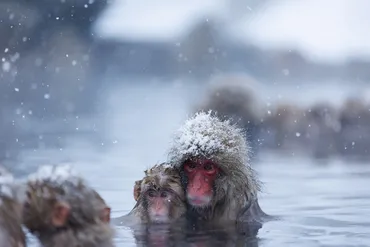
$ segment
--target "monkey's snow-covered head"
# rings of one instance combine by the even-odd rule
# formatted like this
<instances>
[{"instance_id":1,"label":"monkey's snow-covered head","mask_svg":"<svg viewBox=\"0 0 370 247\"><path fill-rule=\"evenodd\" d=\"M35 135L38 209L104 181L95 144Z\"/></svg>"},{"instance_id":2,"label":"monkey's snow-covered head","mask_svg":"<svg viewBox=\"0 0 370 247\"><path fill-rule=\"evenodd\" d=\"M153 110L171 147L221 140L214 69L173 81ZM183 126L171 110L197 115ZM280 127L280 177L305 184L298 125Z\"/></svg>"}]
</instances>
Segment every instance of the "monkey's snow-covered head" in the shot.
<instances>
[{"instance_id":1,"label":"monkey's snow-covered head","mask_svg":"<svg viewBox=\"0 0 370 247\"><path fill-rule=\"evenodd\" d=\"M13 174L8 171L3 167L0 166L0 203L2 198L6 197L12 200L14 200L18 202L22 202L24 199L24 187L19 183L15 180Z\"/></svg>"},{"instance_id":2,"label":"monkey's snow-covered head","mask_svg":"<svg viewBox=\"0 0 370 247\"><path fill-rule=\"evenodd\" d=\"M223 156L231 156L243 163L247 163L249 159L249 154L250 150L244 130L232 124L230 120L222 120L211 111L206 112L199 112L185 122L178 130L175 134L169 154L169 159L172 164L176 164L177 167L184 161L190 158L200 157L204 157L208 159L217 159Z\"/></svg>"},{"instance_id":3,"label":"monkey's snow-covered head","mask_svg":"<svg viewBox=\"0 0 370 247\"><path fill-rule=\"evenodd\" d=\"M40 166L38 170L33 174L29 175L28 180L28 185L36 192L39 197L44 197L45 199L49 199L56 196L58 200L68 201L75 200L83 198L87 198L87 196L94 196L95 192L88 184L70 164L60 164L58 165L46 165Z\"/></svg>"},{"instance_id":4,"label":"monkey's snow-covered head","mask_svg":"<svg viewBox=\"0 0 370 247\"><path fill-rule=\"evenodd\" d=\"M28 179L30 183L31 182L43 182L47 181L52 182L56 184L62 184L67 181L74 182L78 181L79 180L77 172L73 169L71 165L67 164L63 164L59 165L44 165L40 166L38 170L33 174L29 175Z\"/></svg>"}]
</instances>

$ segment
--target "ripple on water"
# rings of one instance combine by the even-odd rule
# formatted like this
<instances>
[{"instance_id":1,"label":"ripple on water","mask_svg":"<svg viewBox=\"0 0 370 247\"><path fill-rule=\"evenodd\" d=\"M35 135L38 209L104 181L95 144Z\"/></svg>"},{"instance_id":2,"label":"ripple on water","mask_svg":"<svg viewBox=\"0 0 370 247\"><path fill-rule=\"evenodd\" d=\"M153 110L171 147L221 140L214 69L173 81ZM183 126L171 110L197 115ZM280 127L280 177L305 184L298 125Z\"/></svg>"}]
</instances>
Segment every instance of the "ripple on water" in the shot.
<instances>
[{"instance_id":1,"label":"ripple on water","mask_svg":"<svg viewBox=\"0 0 370 247\"><path fill-rule=\"evenodd\" d=\"M370 246L369 230L370 224L370 194L368 189L370 185L370 167L354 164L335 163L324 167L316 166L311 160L300 160L294 159L283 162L263 161L256 166L262 179L266 182L265 186L268 190L268 195L263 195L261 199L261 205L267 213L281 215L283 219L279 222L268 223L264 225L259 235L263 240L263 246L282 246L289 243L301 246ZM369 174L361 176L357 174ZM270 182L274 186L269 186Z\"/></svg>"}]
</instances>

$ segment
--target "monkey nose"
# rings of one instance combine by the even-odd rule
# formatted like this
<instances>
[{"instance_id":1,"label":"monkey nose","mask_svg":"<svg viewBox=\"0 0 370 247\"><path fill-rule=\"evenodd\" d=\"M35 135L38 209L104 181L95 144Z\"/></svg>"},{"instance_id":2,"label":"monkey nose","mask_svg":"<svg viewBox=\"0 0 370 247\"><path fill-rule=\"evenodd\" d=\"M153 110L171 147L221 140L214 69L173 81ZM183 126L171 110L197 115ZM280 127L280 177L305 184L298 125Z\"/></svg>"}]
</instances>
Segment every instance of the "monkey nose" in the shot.
<instances>
[{"instance_id":1,"label":"monkey nose","mask_svg":"<svg viewBox=\"0 0 370 247\"><path fill-rule=\"evenodd\" d=\"M207 179L203 176L200 174L196 174L193 179L192 184L192 186L191 187L196 190L199 190L203 187L201 186L206 182L207 184Z\"/></svg>"},{"instance_id":2,"label":"monkey nose","mask_svg":"<svg viewBox=\"0 0 370 247\"><path fill-rule=\"evenodd\" d=\"M192 187L194 188L192 189L200 190L202 186L202 183L200 182L194 182Z\"/></svg>"}]
</instances>

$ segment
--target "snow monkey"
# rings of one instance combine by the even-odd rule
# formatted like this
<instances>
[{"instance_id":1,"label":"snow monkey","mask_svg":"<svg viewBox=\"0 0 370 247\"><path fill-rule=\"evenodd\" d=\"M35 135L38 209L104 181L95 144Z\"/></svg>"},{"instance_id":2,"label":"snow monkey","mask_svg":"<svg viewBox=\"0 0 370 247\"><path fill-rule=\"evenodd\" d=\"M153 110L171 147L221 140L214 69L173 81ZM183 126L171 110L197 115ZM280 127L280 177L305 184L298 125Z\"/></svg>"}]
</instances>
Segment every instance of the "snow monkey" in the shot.
<instances>
[{"instance_id":1,"label":"snow monkey","mask_svg":"<svg viewBox=\"0 0 370 247\"><path fill-rule=\"evenodd\" d=\"M223 121L210 111L208 113L202 112L195 113L195 116L186 121L174 135L172 146L169 151L169 163L175 168L179 169L182 185L185 190L188 207L187 214L187 218L201 222L224 223L228 222L233 224L238 221L243 222L260 222L261 216L266 216L259 207L257 194L260 190L260 183L257 179L254 171L249 164L249 148L244 131L234 125L228 120Z\"/></svg>"},{"instance_id":2,"label":"snow monkey","mask_svg":"<svg viewBox=\"0 0 370 247\"><path fill-rule=\"evenodd\" d=\"M135 182L134 197L137 202L132 210L127 216L134 218L134 221L142 223L168 223L178 219L185 214L186 209L185 204L185 197L183 188L182 188L179 174L177 170L165 163L156 165L145 171L145 177L141 180Z\"/></svg>"},{"instance_id":3,"label":"snow monkey","mask_svg":"<svg viewBox=\"0 0 370 247\"><path fill-rule=\"evenodd\" d=\"M26 246L26 239L25 234L22 229L22 195L18 189L17 185L14 180L13 176L4 169L0 167L0 242L2 247L22 247Z\"/></svg>"},{"instance_id":4,"label":"snow monkey","mask_svg":"<svg viewBox=\"0 0 370 247\"><path fill-rule=\"evenodd\" d=\"M109 223L110 215L110 209L105 203L101 196L93 189L67 165L62 165L58 166L42 166L39 171L29 177L26 189L26 197L23 210L23 223L29 231L37 237L43 246L48 247L81 247L85 246L94 247L109 247L114 246L112 240L114 232Z\"/></svg>"}]
</instances>

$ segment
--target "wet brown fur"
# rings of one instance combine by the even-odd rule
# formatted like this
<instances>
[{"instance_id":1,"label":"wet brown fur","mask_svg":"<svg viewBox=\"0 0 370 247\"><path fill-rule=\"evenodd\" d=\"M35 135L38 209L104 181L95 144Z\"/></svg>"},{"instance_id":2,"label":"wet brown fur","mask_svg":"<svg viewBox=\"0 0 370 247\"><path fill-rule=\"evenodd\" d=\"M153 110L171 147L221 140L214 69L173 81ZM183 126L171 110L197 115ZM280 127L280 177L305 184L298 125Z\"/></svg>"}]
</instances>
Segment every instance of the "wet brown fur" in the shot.
<instances>
[{"instance_id":1,"label":"wet brown fur","mask_svg":"<svg viewBox=\"0 0 370 247\"><path fill-rule=\"evenodd\" d=\"M133 215L139 219L140 219L141 223L148 223L149 219L146 199L145 198L145 193L150 189L158 190L161 189L165 189L172 190L175 195L175 199L171 201L170 213L169 217L173 220L180 218L181 216L185 214L185 198L184 191L181 185L181 179L177 169L170 167L167 164L163 163L162 164L156 165L149 169L145 171L145 177L141 180L136 181L134 190L138 196L137 198L137 202L133 209L128 215Z\"/></svg>"}]
</instances>

